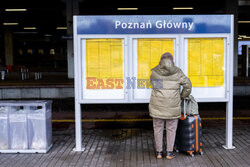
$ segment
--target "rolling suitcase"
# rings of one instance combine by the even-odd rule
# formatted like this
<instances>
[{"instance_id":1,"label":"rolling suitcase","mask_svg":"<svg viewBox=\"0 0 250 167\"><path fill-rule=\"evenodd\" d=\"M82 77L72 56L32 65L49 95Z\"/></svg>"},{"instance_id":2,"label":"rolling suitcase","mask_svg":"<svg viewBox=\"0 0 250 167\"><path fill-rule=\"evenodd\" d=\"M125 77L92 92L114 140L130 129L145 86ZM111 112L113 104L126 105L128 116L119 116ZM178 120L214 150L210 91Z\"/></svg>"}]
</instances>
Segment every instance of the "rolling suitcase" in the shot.
<instances>
[{"instance_id":1,"label":"rolling suitcase","mask_svg":"<svg viewBox=\"0 0 250 167\"><path fill-rule=\"evenodd\" d=\"M194 155L194 153L200 153L201 156L203 154L202 147L202 128L201 119L199 115L186 115L186 100L184 100L184 112L178 122L178 127L176 132L175 149L178 153L178 151L186 152L193 157Z\"/></svg>"}]
</instances>

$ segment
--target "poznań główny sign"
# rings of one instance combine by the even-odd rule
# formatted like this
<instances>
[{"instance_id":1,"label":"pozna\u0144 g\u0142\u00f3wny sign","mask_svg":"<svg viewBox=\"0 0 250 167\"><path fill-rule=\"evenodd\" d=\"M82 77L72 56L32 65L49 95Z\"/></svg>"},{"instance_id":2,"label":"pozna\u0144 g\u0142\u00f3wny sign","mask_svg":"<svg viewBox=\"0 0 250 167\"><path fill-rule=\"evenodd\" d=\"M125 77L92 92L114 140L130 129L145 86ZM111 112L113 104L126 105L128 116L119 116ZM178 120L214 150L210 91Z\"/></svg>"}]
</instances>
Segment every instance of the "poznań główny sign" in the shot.
<instances>
[{"instance_id":1,"label":"pozna\u0144 g\u0142\u00f3wny sign","mask_svg":"<svg viewBox=\"0 0 250 167\"><path fill-rule=\"evenodd\" d=\"M181 34L204 33L230 33L231 19L230 15L140 15L138 16L132 15L112 16L103 16L77 16L77 34Z\"/></svg>"}]
</instances>

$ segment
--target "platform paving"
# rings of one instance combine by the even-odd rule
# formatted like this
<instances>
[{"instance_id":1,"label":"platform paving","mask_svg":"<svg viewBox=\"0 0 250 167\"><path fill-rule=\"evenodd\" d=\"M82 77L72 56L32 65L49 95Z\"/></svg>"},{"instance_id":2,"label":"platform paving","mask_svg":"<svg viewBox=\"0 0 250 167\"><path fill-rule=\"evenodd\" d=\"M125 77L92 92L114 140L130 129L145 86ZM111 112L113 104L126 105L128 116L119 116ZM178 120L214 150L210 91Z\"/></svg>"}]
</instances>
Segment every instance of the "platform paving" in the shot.
<instances>
[{"instance_id":1,"label":"platform paving","mask_svg":"<svg viewBox=\"0 0 250 167\"><path fill-rule=\"evenodd\" d=\"M202 156L198 154L193 157L183 153L176 153L177 157L172 160L163 159L159 160L156 159L154 153L154 144L153 131L149 129L83 129L83 145L85 148L85 152L76 152L72 151L75 146L74 139L74 129L70 128L66 130L55 130L53 133L53 141L54 145L50 151L46 154L0 154L0 167L75 167L130 167L150 167L167 166L172 167L193 166L197 167L228 166L250 166L250 127L240 128L234 130L234 144L236 148L232 150L227 150L221 147L224 143L225 129L221 128L209 128L203 129L204 153Z\"/></svg>"}]
</instances>

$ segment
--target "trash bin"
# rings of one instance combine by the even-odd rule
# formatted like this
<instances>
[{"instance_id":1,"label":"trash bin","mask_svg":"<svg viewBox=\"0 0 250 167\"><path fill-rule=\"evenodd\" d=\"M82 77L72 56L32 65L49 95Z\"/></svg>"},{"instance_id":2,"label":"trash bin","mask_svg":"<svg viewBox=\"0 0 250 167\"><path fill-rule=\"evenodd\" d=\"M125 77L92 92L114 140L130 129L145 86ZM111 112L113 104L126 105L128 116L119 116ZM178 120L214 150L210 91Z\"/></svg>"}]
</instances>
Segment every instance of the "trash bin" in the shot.
<instances>
[{"instance_id":1,"label":"trash bin","mask_svg":"<svg viewBox=\"0 0 250 167\"><path fill-rule=\"evenodd\" d=\"M5 149L9 149L9 125L8 120L9 122L8 115L8 108L4 106L0 106L0 128L1 126L0 135L0 149L7 150Z\"/></svg>"},{"instance_id":2,"label":"trash bin","mask_svg":"<svg viewBox=\"0 0 250 167\"><path fill-rule=\"evenodd\" d=\"M9 118L10 126L10 141L11 149L20 150L28 149L28 142L27 123L27 115L26 110L22 109L22 107L12 106L10 112Z\"/></svg>"},{"instance_id":3,"label":"trash bin","mask_svg":"<svg viewBox=\"0 0 250 167\"><path fill-rule=\"evenodd\" d=\"M18 101L11 100L7 101L0 101L0 153L47 153L52 146L52 124L51 120L52 116L52 101L48 100L36 100Z\"/></svg>"},{"instance_id":4,"label":"trash bin","mask_svg":"<svg viewBox=\"0 0 250 167\"><path fill-rule=\"evenodd\" d=\"M46 133L51 132L50 129L46 128L50 125L51 125L51 119L48 120L47 117L46 110L41 108L42 109L38 109L37 107L30 107L29 111L28 112L28 125L29 143L29 149L36 149L34 150L47 149L51 144L51 142L47 139L52 137L51 136Z\"/></svg>"}]
</instances>

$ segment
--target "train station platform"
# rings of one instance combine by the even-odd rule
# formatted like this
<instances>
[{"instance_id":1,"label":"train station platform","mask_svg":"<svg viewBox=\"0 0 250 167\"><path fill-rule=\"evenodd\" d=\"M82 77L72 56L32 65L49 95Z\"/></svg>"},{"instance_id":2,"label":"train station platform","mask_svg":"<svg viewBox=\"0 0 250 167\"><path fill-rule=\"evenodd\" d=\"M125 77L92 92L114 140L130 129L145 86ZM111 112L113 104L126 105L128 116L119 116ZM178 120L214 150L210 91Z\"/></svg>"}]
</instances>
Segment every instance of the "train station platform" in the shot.
<instances>
[{"instance_id":1,"label":"train station platform","mask_svg":"<svg viewBox=\"0 0 250 167\"><path fill-rule=\"evenodd\" d=\"M72 151L75 146L74 132L74 128L58 128L53 130L53 148L46 154L0 154L0 166L3 167L7 166L30 167L38 166L45 167L75 167L130 167L142 166L149 167L157 166L161 167L166 166L177 167L192 166L196 167L231 166L250 166L250 154L249 150L250 146L250 127L234 129L234 145L236 148L232 150L223 149L225 129L223 128L204 128L203 131L204 155L200 155L198 154L193 157L183 153L176 153L176 158L172 160L166 160L165 158L158 160L155 158L154 151L154 145L153 130L151 129L140 128L134 129L129 128L121 129L83 129L83 145L85 148L85 152L76 152Z\"/></svg>"}]
</instances>

